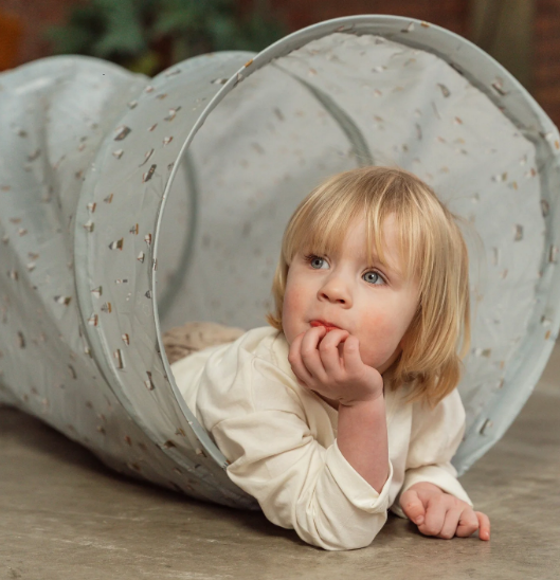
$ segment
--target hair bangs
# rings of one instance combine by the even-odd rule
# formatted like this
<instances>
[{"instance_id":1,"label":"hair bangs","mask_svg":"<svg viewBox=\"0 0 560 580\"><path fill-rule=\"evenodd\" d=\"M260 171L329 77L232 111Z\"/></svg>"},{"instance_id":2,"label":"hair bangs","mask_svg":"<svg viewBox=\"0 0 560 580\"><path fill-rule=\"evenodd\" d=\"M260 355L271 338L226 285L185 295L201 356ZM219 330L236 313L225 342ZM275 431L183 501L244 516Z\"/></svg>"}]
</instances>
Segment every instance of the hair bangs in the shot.
<instances>
[{"instance_id":1,"label":"hair bangs","mask_svg":"<svg viewBox=\"0 0 560 580\"><path fill-rule=\"evenodd\" d=\"M290 225L286 233L283 251L285 261L289 265L297 252L314 253L322 255L331 255L337 253L342 245L349 228L354 219L364 212L364 201L351 190L344 194L335 186L315 189L316 195L309 198L307 203L302 206L297 216ZM320 201L312 199L316 196Z\"/></svg>"},{"instance_id":2,"label":"hair bangs","mask_svg":"<svg viewBox=\"0 0 560 580\"><path fill-rule=\"evenodd\" d=\"M399 189L388 187L385 195L380 195L378 199L372 200L369 205L366 217L367 258L369 263L375 258L383 265L387 265L384 254L384 225L387 218L391 215L395 221L396 240L399 259L399 273L405 278L415 278L423 288L428 275L426 273L426 264L432 252L429 241L426 237L419 206L412 204L409 196L399 195Z\"/></svg>"}]
</instances>

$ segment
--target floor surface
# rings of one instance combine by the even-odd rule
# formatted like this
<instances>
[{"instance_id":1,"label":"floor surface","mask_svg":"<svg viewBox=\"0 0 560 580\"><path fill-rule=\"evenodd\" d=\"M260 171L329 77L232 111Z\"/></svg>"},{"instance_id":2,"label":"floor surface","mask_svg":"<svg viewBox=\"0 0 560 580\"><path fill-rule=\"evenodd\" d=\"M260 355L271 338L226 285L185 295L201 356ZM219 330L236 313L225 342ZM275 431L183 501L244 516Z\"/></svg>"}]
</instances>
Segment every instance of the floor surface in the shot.
<instances>
[{"instance_id":1,"label":"floor surface","mask_svg":"<svg viewBox=\"0 0 560 580\"><path fill-rule=\"evenodd\" d=\"M326 552L302 543L293 532L272 526L260 513L247 513L197 502L177 494L123 478L104 467L93 455L37 420L10 408L0 408L0 579L44 580L153 579L163 580L288 579L393 580L428 579L560 580L560 345L557 345L538 387L508 432L461 480L479 510L485 511L492 520L492 540L486 544L475 537L448 541L423 537L407 522L393 516L370 547L348 552Z\"/></svg>"}]
</instances>

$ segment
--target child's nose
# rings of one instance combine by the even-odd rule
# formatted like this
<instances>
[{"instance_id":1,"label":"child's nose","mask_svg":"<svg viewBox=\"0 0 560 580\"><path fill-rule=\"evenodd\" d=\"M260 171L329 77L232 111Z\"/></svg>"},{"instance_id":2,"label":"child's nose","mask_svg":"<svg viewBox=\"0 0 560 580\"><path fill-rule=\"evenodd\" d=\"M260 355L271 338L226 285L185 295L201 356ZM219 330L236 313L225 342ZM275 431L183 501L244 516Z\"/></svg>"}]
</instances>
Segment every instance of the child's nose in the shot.
<instances>
[{"instance_id":1,"label":"child's nose","mask_svg":"<svg viewBox=\"0 0 560 580\"><path fill-rule=\"evenodd\" d=\"M331 302L342 304L349 308L352 304L352 296L347 284L339 278L330 278L322 287L319 292L320 299L327 300Z\"/></svg>"}]
</instances>

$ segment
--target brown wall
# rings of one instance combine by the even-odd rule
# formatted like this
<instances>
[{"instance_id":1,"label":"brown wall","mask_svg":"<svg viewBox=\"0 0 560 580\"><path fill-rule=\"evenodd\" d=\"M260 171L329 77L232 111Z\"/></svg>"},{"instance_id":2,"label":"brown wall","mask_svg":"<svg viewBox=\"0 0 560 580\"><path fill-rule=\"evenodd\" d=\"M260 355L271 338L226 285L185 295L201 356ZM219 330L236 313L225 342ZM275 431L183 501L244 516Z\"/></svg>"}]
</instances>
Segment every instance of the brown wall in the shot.
<instances>
[{"instance_id":1,"label":"brown wall","mask_svg":"<svg viewBox=\"0 0 560 580\"><path fill-rule=\"evenodd\" d=\"M42 36L42 32L50 25L62 23L65 19L66 9L70 6L79 3L83 0L0 0L0 63L7 65L1 68L9 68L46 56L50 55L49 44ZM16 39L17 46L11 59L4 61L2 55L6 51L2 49L6 36L6 28L2 27L3 16L16 24L21 31L20 39Z\"/></svg>"}]
</instances>

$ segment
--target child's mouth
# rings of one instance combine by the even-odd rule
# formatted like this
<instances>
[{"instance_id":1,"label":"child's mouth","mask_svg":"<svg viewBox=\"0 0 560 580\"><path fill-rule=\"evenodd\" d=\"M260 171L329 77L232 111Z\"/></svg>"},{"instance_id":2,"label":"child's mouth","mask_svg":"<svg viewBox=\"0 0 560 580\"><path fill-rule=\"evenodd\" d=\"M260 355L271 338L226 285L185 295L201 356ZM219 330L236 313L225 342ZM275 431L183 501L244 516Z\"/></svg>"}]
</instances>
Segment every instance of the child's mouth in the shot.
<instances>
[{"instance_id":1,"label":"child's mouth","mask_svg":"<svg viewBox=\"0 0 560 580\"><path fill-rule=\"evenodd\" d=\"M322 326L326 329L327 333L335 329L338 329L339 327L333 325L323 321L314 320L309 323L313 327L317 327Z\"/></svg>"}]
</instances>

